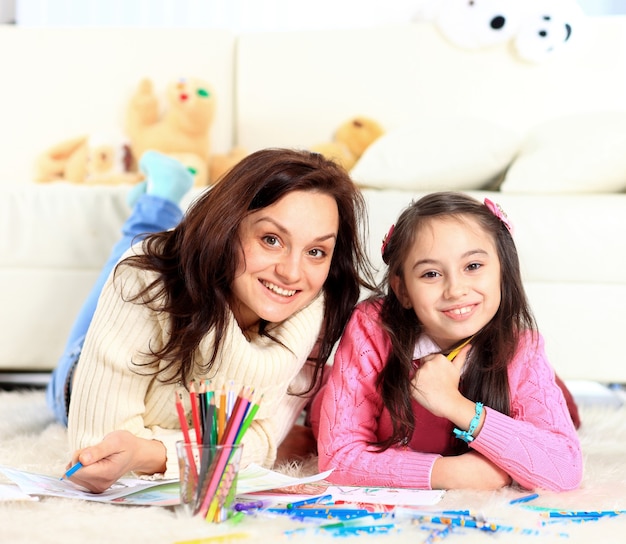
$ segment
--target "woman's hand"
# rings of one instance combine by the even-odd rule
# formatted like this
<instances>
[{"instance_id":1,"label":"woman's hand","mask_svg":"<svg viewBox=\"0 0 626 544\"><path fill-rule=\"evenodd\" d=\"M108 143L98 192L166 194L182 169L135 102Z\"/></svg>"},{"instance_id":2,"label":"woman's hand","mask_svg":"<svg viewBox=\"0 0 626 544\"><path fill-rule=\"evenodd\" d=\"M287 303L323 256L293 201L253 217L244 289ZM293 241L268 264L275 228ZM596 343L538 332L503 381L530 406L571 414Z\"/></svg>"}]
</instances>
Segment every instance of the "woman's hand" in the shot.
<instances>
[{"instance_id":1,"label":"woman's hand","mask_svg":"<svg viewBox=\"0 0 626 544\"><path fill-rule=\"evenodd\" d=\"M470 451L464 454L456 456L441 457L435 461L431 475L431 488L436 489L467 489L494 490L511 484L511 478L508 473L480 454L474 451Z\"/></svg>"},{"instance_id":2,"label":"woman's hand","mask_svg":"<svg viewBox=\"0 0 626 544\"><path fill-rule=\"evenodd\" d=\"M84 466L70 478L73 482L86 488L95 493L100 493L106 490L121 477L131 471L146 474L165 472L166 456L165 446L159 441L140 438L127 431L114 431L104 437L102 441L96 445L78 450L73 454L72 461L68 467L79 461Z\"/></svg>"}]
</instances>

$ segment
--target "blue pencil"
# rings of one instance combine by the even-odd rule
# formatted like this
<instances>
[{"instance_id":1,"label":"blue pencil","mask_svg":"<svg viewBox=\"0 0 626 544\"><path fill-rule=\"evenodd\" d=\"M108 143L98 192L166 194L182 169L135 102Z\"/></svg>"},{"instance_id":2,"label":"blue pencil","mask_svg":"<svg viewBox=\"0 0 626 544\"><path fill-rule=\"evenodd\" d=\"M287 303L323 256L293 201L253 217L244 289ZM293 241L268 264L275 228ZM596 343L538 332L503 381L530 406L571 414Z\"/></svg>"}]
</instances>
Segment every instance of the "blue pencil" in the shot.
<instances>
[{"instance_id":1,"label":"blue pencil","mask_svg":"<svg viewBox=\"0 0 626 544\"><path fill-rule=\"evenodd\" d=\"M77 471L81 468L83 467L82 463L79 461L71 467L61 476L60 480L62 480L70 477Z\"/></svg>"},{"instance_id":2,"label":"blue pencil","mask_svg":"<svg viewBox=\"0 0 626 544\"><path fill-rule=\"evenodd\" d=\"M532 494L527 495L511 500L509 503L510 505L524 503L529 502L539 497L539 493L534 493Z\"/></svg>"}]
</instances>

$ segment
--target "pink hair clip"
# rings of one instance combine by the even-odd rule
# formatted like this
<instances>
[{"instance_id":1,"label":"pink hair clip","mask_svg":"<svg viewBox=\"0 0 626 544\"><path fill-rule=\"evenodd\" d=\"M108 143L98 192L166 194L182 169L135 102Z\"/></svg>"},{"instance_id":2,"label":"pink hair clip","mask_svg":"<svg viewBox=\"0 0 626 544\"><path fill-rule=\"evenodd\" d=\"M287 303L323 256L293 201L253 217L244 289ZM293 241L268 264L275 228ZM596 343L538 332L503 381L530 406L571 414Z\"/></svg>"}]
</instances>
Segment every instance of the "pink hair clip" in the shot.
<instances>
[{"instance_id":1,"label":"pink hair clip","mask_svg":"<svg viewBox=\"0 0 626 544\"><path fill-rule=\"evenodd\" d=\"M492 214L496 216L507 228L511 235L513 235L514 229L512 224L503 210L499 204L493 202L489 199L485 197L484 202L485 206L490 210Z\"/></svg>"},{"instance_id":2,"label":"pink hair clip","mask_svg":"<svg viewBox=\"0 0 626 544\"><path fill-rule=\"evenodd\" d=\"M381 250L381 254L383 258L384 261L386 262L384 258L385 252L390 239L393 233L395 228L395 224L392 224L384 238L382 242Z\"/></svg>"}]
</instances>

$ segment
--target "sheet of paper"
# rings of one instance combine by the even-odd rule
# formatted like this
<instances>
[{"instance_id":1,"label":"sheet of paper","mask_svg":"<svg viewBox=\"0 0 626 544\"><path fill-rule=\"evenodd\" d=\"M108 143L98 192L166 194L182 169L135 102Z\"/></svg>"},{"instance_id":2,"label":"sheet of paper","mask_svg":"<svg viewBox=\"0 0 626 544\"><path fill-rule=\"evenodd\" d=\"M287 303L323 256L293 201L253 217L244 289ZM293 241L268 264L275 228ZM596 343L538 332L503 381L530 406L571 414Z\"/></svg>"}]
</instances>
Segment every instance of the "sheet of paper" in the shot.
<instances>
[{"instance_id":1,"label":"sheet of paper","mask_svg":"<svg viewBox=\"0 0 626 544\"><path fill-rule=\"evenodd\" d=\"M107 490L99 494L92 493L68 480L27 472L0 465L0 471L20 487L21 492L33 496L53 496L119 504L170 506L179 504L179 486L177 480L161 480L151 481L134 478L122 478ZM253 464L240 471L237 488L237 495L241 494L309 483L324 479L331 471L302 478L291 477Z\"/></svg>"},{"instance_id":2,"label":"sheet of paper","mask_svg":"<svg viewBox=\"0 0 626 544\"><path fill-rule=\"evenodd\" d=\"M293 477L252 464L247 467L239 473L237 489L237 495L287 487L306 484L319 481L325 479L332 471L332 470L306 477L299 478Z\"/></svg>"},{"instance_id":3,"label":"sheet of paper","mask_svg":"<svg viewBox=\"0 0 626 544\"><path fill-rule=\"evenodd\" d=\"M114 502L118 499L132 494L169 483L174 481L151 481L133 478L122 478L107 490L99 494L92 493L68 480L62 480L58 478L19 470L4 466L0 466L1 472L19 486L20 490L28 495L43 496L56 496L68 498L74 498L99 502Z\"/></svg>"},{"instance_id":4,"label":"sheet of paper","mask_svg":"<svg viewBox=\"0 0 626 544\"><path fill-rule=\"evenodd\" d=\"M439 502L445 494L445 490L426 490L394 488L370 487L329 486L325 492L332 495L335 502L339 501L394 506L424 506L433 505Z\"/></svg>"},{"instance_id":5,"label":"sheet of paper","mask_svg":"<svg viewBox=\"0 0 626 544\"><path fill-rule=\"evenodd\" d=\"M445 490L425 490L393 488L336 486L330 485L323 492L312 495L300 494L283 494L279 492L266 493L260 492L237 496L247 500L260 500L265 501L270 505L286 504L309 498L331 495L332 499L326 502L343 502L366 505L395 506L404 506L411 507L436 505L445 495Z\"/></svg>"},{"instance_id":6,"label":"sheet of paper","mask_svg":"<svg viewBox=\"0 0 626 544\"><path fill-rule=\"evenodd\" d=\"M37 501L38 499L27 494L22 491L18 486L10 484L0 484L0 501Z\"/></svg>"}]
</instances>

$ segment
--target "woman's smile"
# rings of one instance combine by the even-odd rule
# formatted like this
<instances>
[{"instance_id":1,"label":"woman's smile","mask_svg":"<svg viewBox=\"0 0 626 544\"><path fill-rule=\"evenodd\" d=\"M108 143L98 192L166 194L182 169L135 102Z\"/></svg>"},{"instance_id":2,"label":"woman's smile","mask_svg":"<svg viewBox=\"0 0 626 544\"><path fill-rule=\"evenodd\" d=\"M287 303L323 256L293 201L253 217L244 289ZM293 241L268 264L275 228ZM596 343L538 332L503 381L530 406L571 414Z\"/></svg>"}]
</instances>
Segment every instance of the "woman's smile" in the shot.
<instances>
[{"instance_id":1,"label":"woman's smile","mask_svg":"<svg viewBox=\"0 0 626 544\"><path fill-rule=\"evenodd\" d=\"M245 330L253 326L261 319L273 323L281 322L309 304L320 292L328 276L339 229L339 217L337 205L333 197L326 194L310 191L294 191L286 195L273 204L249 214L240 225L239 233L242 249L237 273L233 282L234 312L240 327ZM308 217L316 217L315 221L302 220Z\"/></svg>"},{"instance_id":2,"label":"woman's smile","mask_svg":"<svg viewBox=\"0 0 626 544\"><path fill-rule=\"evenodd\" d=\"M286 289L282 288L277 285L264 280L260 280L261 282L266 288L274 293L279 295L283 297L290 297L294 296L297 292L297 290L290 289Z\"/></svg>"}]
</instances>

